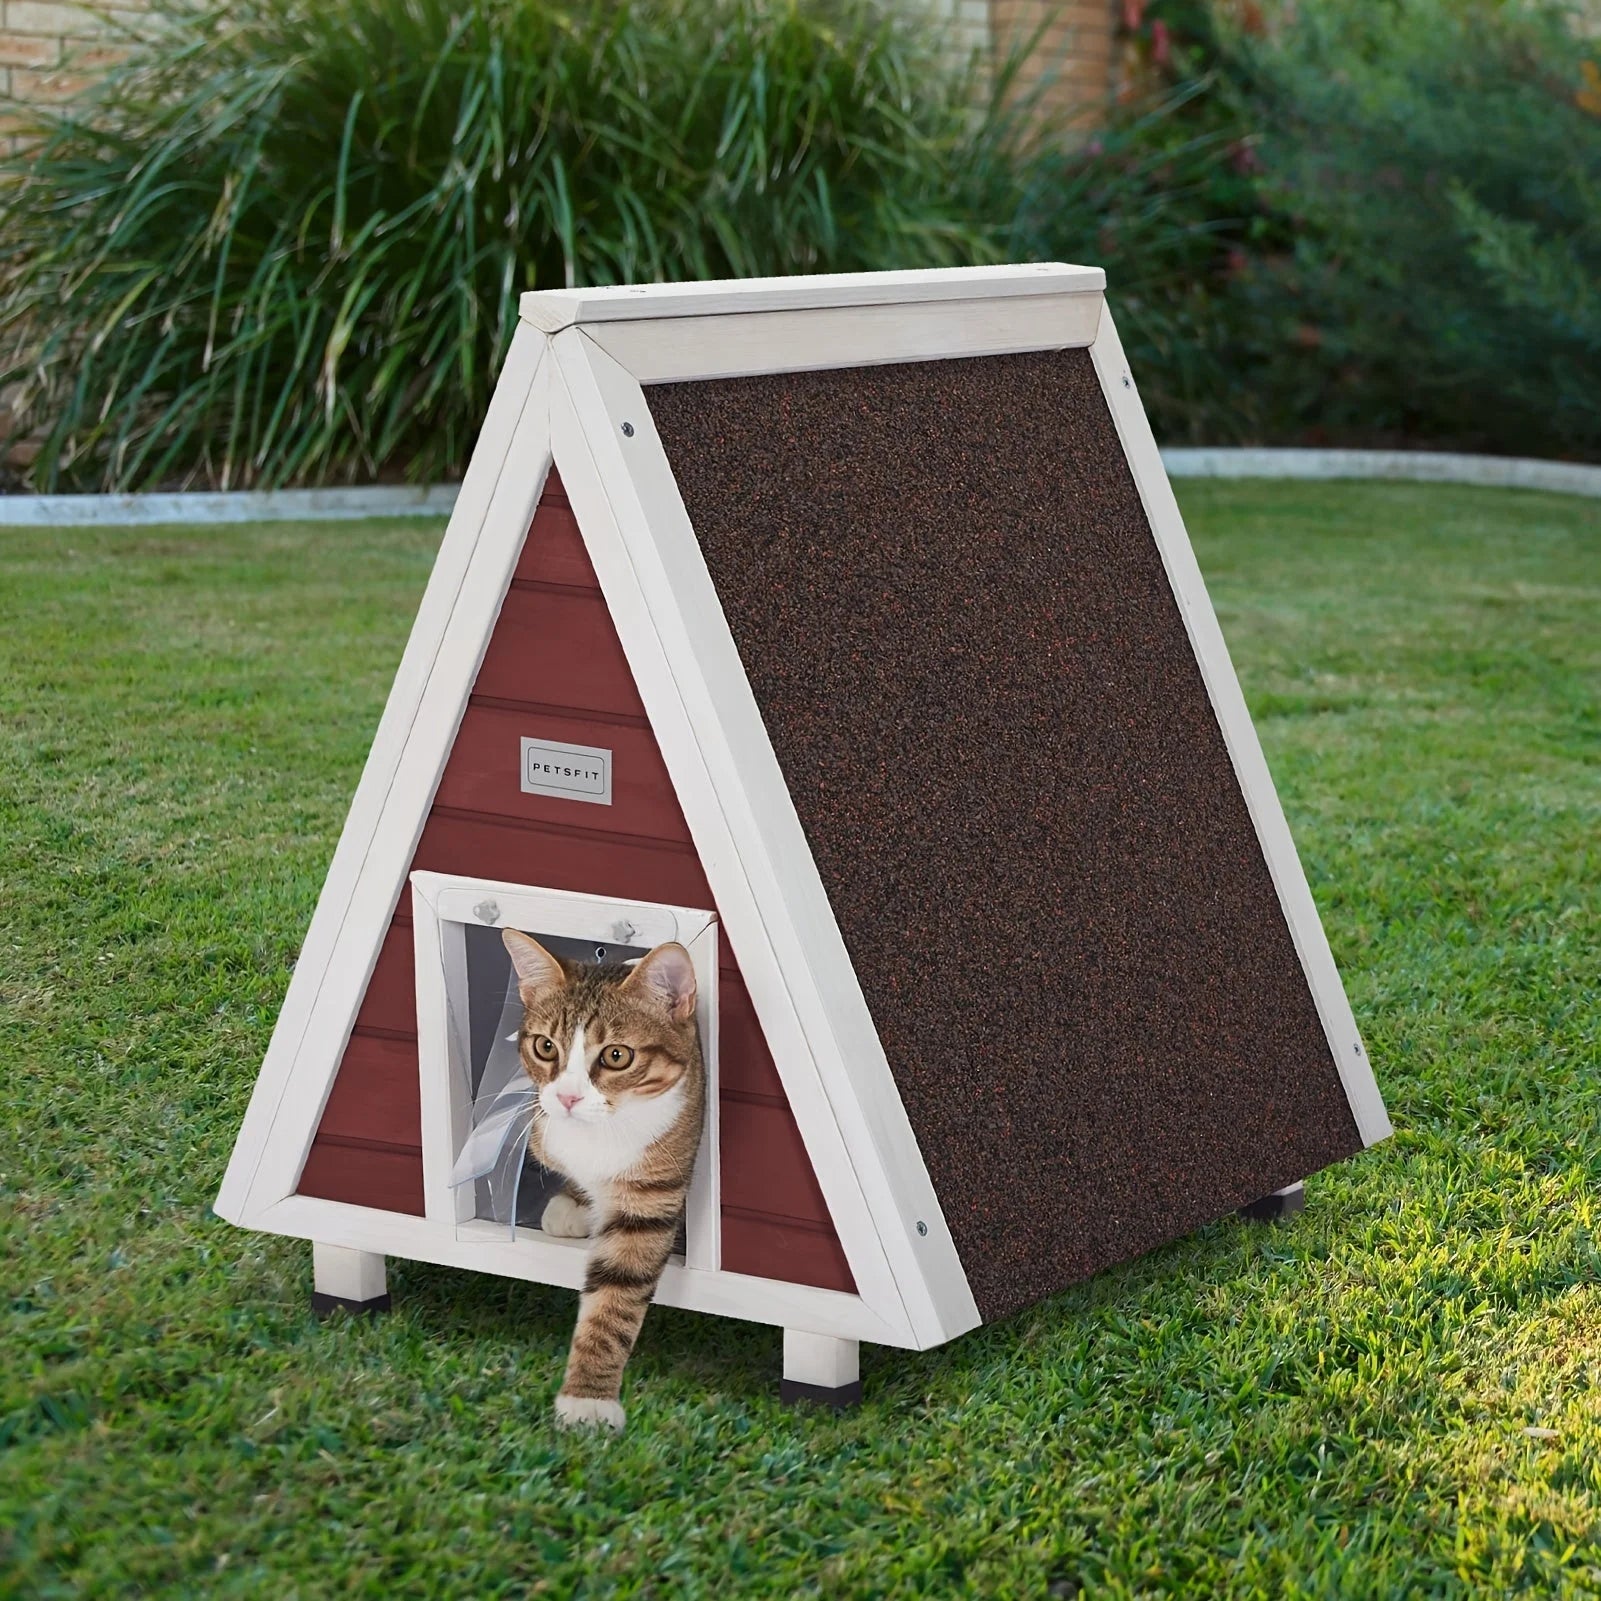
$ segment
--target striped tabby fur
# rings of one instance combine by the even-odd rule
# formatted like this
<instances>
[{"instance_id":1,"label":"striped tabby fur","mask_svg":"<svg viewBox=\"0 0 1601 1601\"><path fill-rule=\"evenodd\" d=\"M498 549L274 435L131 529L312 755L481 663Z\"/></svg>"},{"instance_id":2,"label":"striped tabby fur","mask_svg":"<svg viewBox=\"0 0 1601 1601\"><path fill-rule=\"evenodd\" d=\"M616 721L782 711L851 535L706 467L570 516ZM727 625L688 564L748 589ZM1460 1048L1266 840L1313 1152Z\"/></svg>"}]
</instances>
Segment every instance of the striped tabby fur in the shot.
<instances>
[{"instance_id":1,"label":"striped tabby fur","mask_svg":"<svg viewBox=\"0 0 1601 1601\"><path fill-rule=\"evenodd\" d=\"M529 936L507 929L503 937L516 969L525 1013L518 1046L525 1069L540 1088L530 1149L543 1164L565 1177L564 1190L548 1203L541 1225L548 1234L593 1238L565 1375L554 1407L563 1426L625 1426L619 1398L623 1371L677 1235L702 1130L705 1099L704 1069L695 1018L696 982L689 952L675 942L658 946L632 968L583 966L558 960Z\"/></svg>"}]
</instances>

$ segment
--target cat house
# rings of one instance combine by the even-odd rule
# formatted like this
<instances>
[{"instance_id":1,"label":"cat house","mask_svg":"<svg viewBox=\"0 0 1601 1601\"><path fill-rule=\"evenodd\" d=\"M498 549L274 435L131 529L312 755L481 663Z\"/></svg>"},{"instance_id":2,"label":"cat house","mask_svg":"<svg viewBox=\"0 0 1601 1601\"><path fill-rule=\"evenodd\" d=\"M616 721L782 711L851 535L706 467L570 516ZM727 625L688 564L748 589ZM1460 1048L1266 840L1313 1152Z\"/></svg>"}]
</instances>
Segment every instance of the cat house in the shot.
<instances>
[{"instance_id":1,"label":"cat house","mask_svg":"<svg viewBox=\"0 0 1601 1601\"><path fill-rule=\"evenodd\" d=\"M312 1240L318 1305L382 1306L388 1256L577 1287L586 1246L538 1228L550 1176L531 1169L516 1140L515 1008L501 930L519 928L563 954L626 960L676 938L695 960L710 1106L681 1241L658 1302L783 1327L788 1389L839 1401L855 1394L857 1341L927 1349L1241 1207L1287 1209L1305 1176L1388 1135L1383 1104L1094 268L1045 265L529 293L340 839L216 1206L236 1224Z\"/></svg>"}]
</instances>

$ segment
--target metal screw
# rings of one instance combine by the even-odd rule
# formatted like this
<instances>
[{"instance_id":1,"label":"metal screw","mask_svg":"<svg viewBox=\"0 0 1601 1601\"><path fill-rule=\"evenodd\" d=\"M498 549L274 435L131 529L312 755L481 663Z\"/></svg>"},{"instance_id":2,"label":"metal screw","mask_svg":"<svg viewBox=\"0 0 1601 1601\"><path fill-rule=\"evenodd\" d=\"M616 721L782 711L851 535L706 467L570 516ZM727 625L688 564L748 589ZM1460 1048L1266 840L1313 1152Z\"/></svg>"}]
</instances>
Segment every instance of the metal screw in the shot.
<instances>
[{"instance_id":1,"label":"metal screw","mask_svg":"<svg viewBox=\"0 0 1601 1601\"><path fill-rule=\"evenodd\" d=\"M1122 378L1122 384L1126 389L1132 387L1131 377L1126 374Z\"/></svg>"},{"instance_id":2,"label":"metal screw","mask_svg":"<svg viewBox=\"0 0 1601 1601\"><path fill-rule=\"evenodd\" d=\"M621 424L621 431L625 437L633 437L635 430L633 425L626 421Z\"/></svg>"},{"instance_id":3,"label":"metal screw","mask_svg":"<svg viewBox=\"0 0 1601 1601\"><path fill-rule=\"evenodd\" d=\"M920 1220L915 1224L917 1235L926 1237L929 1231L926 1222Z\"/></svg>"}]
</instances>

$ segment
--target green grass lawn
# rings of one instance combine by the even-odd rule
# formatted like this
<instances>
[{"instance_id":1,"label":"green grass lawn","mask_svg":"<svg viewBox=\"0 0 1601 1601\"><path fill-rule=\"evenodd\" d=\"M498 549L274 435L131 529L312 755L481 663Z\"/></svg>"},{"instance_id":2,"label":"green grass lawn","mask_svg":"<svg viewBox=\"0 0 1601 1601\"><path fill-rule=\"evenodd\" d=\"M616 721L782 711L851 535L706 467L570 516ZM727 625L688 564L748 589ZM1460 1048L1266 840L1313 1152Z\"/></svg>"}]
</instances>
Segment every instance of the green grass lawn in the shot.
<instances>
[{"instance_id":1,"label":"green grass lawn","mask_svg":"<svg viewBox=\"0 0 1601 1601\"><path fill-rule=\"evenodd\" d=\"M320 1326L308 1315L309 1247L234 1230L208 1211L438 535L418 523L0 534L0 1049L6 1084L0 1130L0 1593L240 1595L1247 1595L1601 1594L1601 504L1530 494L1406 485L1180 485L1199 553L1399 1134L1309 1185L1309 1210L1282 1228L1226 1222L934 1353L864 1352L865 1405L844 1418L785 1410L775 1399L779 1333L656 1308L629 1373L630 1432L616 1443L556 1435L547 1418L575 1306L570 1294L424 1266L392 1267L393 1317Z\"/></svg>"}]
</instances>

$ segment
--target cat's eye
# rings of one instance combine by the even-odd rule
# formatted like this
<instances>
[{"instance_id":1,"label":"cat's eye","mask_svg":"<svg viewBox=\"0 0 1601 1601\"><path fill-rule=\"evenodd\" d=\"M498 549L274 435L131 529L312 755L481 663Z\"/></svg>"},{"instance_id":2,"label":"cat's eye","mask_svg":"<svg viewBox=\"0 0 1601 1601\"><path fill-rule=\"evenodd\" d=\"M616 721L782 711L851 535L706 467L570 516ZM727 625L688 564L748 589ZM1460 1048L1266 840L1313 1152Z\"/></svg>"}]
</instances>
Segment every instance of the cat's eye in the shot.
<instances>
[{"instance_id":1,"label":"cat's eye","mask_svg":"<svg viewBox=\"0 0 1601 1601\"><path fill-rule=\"evenodd\" d=\"M633 1063L635 1052L630 1048L618 1045L613 1045L602 1050L600 1057L600 1065L611 1070L623 1070Z\"/></svg>"},{"instance_id":2,"label":"cat's eye","mask_svg":"<svg viewBox=\"0 0 1601 1601\"><path fill-rule=\"evenodd\" d=\"M558 1052L555 1042L543 1035L532 1035L531 1041L534 1054L540 1061L553 1062L557 1060Z\"/></svg>"}]
</instances>

